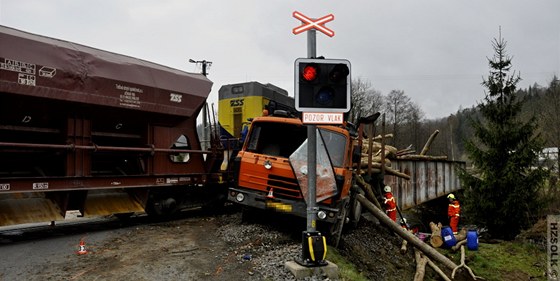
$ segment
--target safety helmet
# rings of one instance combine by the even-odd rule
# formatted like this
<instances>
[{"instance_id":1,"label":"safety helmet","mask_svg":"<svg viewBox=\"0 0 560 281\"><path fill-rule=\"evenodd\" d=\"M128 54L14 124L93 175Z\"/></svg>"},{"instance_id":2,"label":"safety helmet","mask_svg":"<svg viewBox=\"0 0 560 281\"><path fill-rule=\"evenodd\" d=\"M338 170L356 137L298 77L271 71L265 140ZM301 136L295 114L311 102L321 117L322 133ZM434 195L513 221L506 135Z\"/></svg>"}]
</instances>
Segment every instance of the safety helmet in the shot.
<instances>
[{"instance_id":1,"label":"safety helmet","mask_svg":"<svg viewBox=\"0 0 560 281\"><path fill-rule=\"evenodd\" d=\"M391 192L391 190L392 190L390 186L389 187L388 185L384 187L384 192Z\"/></svg>"},{"instance_id":2,"label":"safety helmet","mask_svg":"<svg viewBox=\"0 0 560 281\"><path fill-rule=\"evenodd\" d=\"M450 193L447 197L449 199L454 199L452 200L456 199L454 195L455 194Z\"/></svg>"}]
</instances>

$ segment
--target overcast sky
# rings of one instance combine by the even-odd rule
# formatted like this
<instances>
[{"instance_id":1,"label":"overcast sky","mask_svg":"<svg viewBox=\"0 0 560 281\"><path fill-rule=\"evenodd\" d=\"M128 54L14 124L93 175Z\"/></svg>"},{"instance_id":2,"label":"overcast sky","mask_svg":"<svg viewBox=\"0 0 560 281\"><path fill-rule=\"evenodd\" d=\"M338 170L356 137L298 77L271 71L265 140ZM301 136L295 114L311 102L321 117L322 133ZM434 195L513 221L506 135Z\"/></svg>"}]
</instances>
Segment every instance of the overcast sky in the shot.
<instances>
[{"instance_id":1,"label":"overcast sky","mask_svg":"<svg viewBox=\"0 0 560 281\"><path fill-rule=\"evenodd\" d=\"M200 66L190 63L188 59L212 61L208 78L214 82L210 101L216 103L217 93L221 85L252 81L274 84L285 89L293 96L294 89L294 62L297 57L307 57L307 34L294 35L291 30L302 23L291 15L295 10L314 19L333 13L335 19L325 25L336 33L332 38L317 31L317 55L329 58L345 58L352 63L352 78L360 78L385 95L394 89L401 90L422 108L428 118L440 118L456 112L461 107L471 107L484 98L484 89L480 84L489 71L487 58L493 56L492 39L498 37L500 25L502 36L508 43L506 51L513 57L513 69L520 72L522 80L517 87L525 88L536 83L545 86L560 72L560 0L338 0L172 0L0 0L0 24L25 31L74 42L151 61L190 72L201 72Z\"/></svg>"}]
</instances>

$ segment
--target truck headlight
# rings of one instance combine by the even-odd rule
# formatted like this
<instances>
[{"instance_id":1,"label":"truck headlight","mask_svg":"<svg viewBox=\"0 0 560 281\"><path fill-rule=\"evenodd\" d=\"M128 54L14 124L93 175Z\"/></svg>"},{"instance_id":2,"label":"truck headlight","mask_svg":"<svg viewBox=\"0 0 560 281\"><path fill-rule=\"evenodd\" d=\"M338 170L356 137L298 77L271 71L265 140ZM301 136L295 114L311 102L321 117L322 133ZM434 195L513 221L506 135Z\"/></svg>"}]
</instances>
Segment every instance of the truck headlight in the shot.
<instances>
[{"instance_id":1,"label":"truck headlight","mask_svg":"<svg viewBox=\"0 0 560 281\"><path fill-rule=\"evenodd\" d=\"M319 211L317 214L318 218L322 220L326 218L327 214L323 211Z\"/></svg>"},{"instance_id":2,"label":"truck headlight","mask_svg":"<svg viewBox=\"0 0 560 281\"><path fill-rule=\"evenodd\" d=\"M239 193L236 195L236 199L238 202L242 202L244 199L244 195L243 193Z\"/></svg>"}]
</instances>

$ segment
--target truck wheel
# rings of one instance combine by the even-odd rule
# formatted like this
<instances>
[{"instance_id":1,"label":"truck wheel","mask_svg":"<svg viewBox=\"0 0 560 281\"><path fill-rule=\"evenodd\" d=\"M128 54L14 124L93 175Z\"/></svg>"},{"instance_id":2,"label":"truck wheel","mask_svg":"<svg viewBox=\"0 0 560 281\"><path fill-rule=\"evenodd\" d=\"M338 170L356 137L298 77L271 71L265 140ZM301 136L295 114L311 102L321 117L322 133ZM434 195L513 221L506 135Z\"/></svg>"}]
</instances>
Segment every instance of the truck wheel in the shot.
<instances>
[{"instance_id":1,"label":"truck wheel","mask_svg":"<svg viewBox=\"0 0 560 281\"><path fill-rule=\"evenodd\" d=\"M362 204L357 200L356 195L356 194L360 194L365 195L364 191L360 189L359 191L352 196L351 204L351 208L349 216L349 224L351 228L356 228L361 218L362 212Z\"/></svg>"},{"instance_id":2,"label":"truck wheel","mask_svg":"<svg viewBox=\"0 0 560 281\"><path fill-rule=\"evenodd\" d=\"M338 214L338 218L336 222L330 226L329 244L330 244L336 248L338 248L342 232L346 219L348 207L347 206L341 209L341 213Z\"/></svg>"}]
</instances>

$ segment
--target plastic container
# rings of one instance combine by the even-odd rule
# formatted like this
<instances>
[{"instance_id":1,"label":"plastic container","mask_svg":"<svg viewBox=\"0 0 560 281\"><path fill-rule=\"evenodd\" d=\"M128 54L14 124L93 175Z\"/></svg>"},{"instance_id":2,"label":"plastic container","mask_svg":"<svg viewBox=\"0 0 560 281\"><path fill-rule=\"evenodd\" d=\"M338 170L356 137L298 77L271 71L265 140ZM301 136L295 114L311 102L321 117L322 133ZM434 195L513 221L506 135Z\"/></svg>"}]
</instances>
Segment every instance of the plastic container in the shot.
<instances>
[{"instance_id":1,"label":"plastic container","mask_svg":"<svg viewBox=\"0 0 560 281\"><path fill-rule=\"evenodd\" d=\"M467 233L467 246L468 250L477 250L478 248L478 234L476 230L469 230Z\"/></svg>"},{"instance_id":2,"label":"plastic container","mask_svg":"<svg viewBox=\"0 0 560 281\"><path fill-rule=\"evenodd\" d=\"M441 231L441 235L443 239L443 243L444 247L451 248L449 247L455 246L457 242L452 230L450 227L443 227Z\"/></svg>"}]
</instances>

